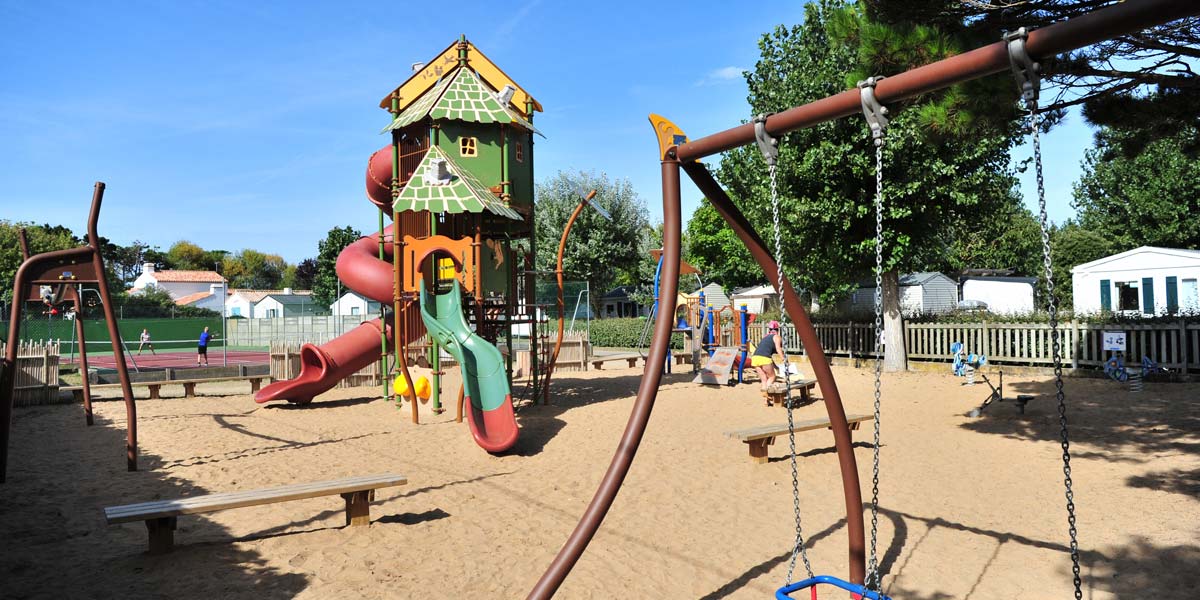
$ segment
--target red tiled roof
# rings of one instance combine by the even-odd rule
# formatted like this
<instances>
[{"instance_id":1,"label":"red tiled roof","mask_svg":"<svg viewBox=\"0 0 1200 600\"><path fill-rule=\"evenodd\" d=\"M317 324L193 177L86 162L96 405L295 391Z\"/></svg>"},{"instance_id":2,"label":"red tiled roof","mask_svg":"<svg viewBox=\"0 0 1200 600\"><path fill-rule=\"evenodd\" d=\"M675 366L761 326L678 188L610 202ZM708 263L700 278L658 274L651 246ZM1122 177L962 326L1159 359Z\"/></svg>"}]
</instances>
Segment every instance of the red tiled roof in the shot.
<instances>
[{"instance_id":1,"label":"red tiled roof","mask_svg":"<svg viewBox=\"0 0 1200 600\"><path fill-rule=\"evenodd\" d=\"M189 305L212 295L212 292L199 292L181 297L175 300L175 304L181 306Z\"/></svg>"},{"instance_id":2,"label":"red tiled roof","mask_svg":"<svg viewBox=\"0 0 1200 600\"><path fill-rule=\"evenodd\" d=\"M224 280L218 273L211 271L185 270L165 270L163 271L156 271L151 275L159 282L191 282L214 283L220 283Z\"/></svg>"}]
</instances>

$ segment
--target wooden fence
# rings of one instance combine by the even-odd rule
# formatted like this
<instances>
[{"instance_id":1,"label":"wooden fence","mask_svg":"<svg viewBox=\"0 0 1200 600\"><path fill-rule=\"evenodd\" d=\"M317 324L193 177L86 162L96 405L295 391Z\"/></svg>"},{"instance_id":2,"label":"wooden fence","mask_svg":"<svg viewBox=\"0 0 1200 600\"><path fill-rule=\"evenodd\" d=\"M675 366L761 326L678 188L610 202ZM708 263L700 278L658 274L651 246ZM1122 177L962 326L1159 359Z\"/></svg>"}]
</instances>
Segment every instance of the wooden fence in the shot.
<instances>
[{"instance_id":1,"label":"wooden fence","mask_svg":"<svg viewBox=\"0 0 1200 600\"><path fill-rule=\"evenodd\" d=\"M1053 364L1051 332L1048 323L981 323L948 324L928 323L904 323L904 337L908 359L920 361L951 362L950 346L955 342L963 342L966 352L985 355L990 363L1048 367ZM1139 362L1144 355L1168 369L1200 371L1200 324L1181 320L1170 323L1128 324L1094 324L1071 321L1058 325L1065 368L1101 367L1112 353L1103 350L1102 339L1104 332L1124 332L1127 340L1126 362ZM870 323L819 323L814 326L826 355L855 358L874 357L874 326ZM803 352L791 323L783 327L784 347L790 352ZM755 323L749 327L750 344L755 344L765 333L763 324Z\"/></svg>"},{"instance_id":2,"label":"wooden fence","mask_svg":"<svg viewBox=\"0 0 1200 600\"><path fill-rule=\"evenodd\" d=\"M303 343L297 342L271 342L269 349L270 373L272 381L292 379L299 375L301 368L300 349ZM362 369L339 382L335 387L340 388L366 386L380 386L382 382L380 375L380 362L376 359Z\"/></svg>"},{"instance_id":3,"label":"wooden fence","mask_svg":"<svg viewBox=\"0 0 1200 600\"><path fill-rule=\"evenodd\" d=\"M58 403L60 342L56 341L21 341L18 347L16 363L13 367L15 379L13 403L17 406L28 406ZM0 357L5 352L5 344L0 341Z\"/></svg>"}]
</instances>

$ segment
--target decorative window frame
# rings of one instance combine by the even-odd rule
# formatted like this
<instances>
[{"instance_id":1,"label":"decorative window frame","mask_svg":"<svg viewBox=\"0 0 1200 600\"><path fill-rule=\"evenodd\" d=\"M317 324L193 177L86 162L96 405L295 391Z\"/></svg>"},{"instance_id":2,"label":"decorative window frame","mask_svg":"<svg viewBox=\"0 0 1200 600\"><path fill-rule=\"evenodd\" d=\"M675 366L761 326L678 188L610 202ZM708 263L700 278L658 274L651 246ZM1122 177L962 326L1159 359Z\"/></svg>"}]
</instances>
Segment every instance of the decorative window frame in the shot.
<instances>
[{"instance_id":1,"label":"decorative window frame","mask_svg":"<svg viewBox=\"0 0 1200 600\"><path fill-rule=\"evenodd\" d=\"M459 138L459 148L461 157L473 158L478 156L478 140L476 137L464 136Z\"/></svg>"}]
</instances>

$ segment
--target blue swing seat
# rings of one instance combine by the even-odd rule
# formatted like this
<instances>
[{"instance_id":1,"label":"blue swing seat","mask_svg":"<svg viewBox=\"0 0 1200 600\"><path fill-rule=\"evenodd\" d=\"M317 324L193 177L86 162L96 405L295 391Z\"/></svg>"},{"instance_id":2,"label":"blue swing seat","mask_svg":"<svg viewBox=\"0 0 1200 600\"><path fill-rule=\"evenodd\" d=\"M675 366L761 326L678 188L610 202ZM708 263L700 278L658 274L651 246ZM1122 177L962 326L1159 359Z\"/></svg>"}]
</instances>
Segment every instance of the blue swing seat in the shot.
<instances>
[{"instance_id":1,"label":"blue swing seat","mask_svg":"<svg viewBox=\"0 0 1200 600\"><path fill-rule=\"evenodd\" d=\"M867 590L864 586L851 583L835 577L820 575L787 585L777 590L775 596L777 600L791 600L791 593L800 590L809 588L821 584L831 585L860 596L869 600L891 600L888 596L881 593Z\"/></svg>"}]
</instances>

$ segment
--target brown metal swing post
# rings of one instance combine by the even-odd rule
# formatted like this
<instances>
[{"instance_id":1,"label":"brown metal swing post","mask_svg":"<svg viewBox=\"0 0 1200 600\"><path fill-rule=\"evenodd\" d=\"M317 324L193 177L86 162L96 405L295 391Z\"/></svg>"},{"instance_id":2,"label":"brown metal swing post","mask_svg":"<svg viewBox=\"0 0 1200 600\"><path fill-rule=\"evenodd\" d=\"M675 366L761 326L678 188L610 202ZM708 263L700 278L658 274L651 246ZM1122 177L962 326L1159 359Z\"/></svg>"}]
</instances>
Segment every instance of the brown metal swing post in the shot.
<instances>
[{"instance_id":1,"label":"brown metal swing post","mask_svg":"<svg viewBox=\"0 0 1200 600\"><path fill-rule=\"evenodd\" d=\"M605 517L631 465L649 419L664 369L647 369L638 388L637 398L616 452L594 496L577 525L546 571L529 594L528 598L543 600L552 597L584 551ZM664 206L664 261L662 273L662 314L674 314L679 275L681 223L679 162L668 156L662 162L662 171ZM670 319L660 319L655 322L655 329L645 364L664 365L673 325Z\"/></svg>"},{"instance_id":2,"label":"brown metal swing post","mask_svg":"<svg viewBox=\"0 0 1200 600\"><path fill-rule=\"evenodd\" d=\"M95 283L100 295L127 412L126 458L128 471L137 471L136 408L124 359L124 353L115 315L105 276L105 270L100 250L97 224L105 187L104 183L96 182L87 226L88 245L70 249L47 252L32 256L23 261L15 274L10 327L0 383L0 483L6 482L8 453L14 397L16 355L20 338L20 325L23 306L33 286L49 285L53 286ZM86 349L81 345L81 364L87 364L82 356ZM86 409L90 419L90 404Z\"/></svg>"},{"instance_id":3,"label":"brown metal swing post","mask_svg":"<svg viewBox=\"0 0 1200 600\"><path fill-rule=\"evenodd\" d=\"M862 583L865 576L865 548L861 490L851 434L835 379L814 327L794 288L785 275L783 291L787 312L793 323L817 380L830 422L841 473L847 516L847 531L849 539L849 573L851 582ZM698 161L683 164L683 169L747 247L770 282L779 282L778 267L766 245L704 165Z\"/></svg>"},{"instance_id":4,"label":"brown metal swing post","mask_svg":"<svg viewBox=\"0 0 1200 600\"><path fill-rule=\"evenodd\" d=\"M564 284L563 262L566 242L573 225L584 208L596 195L596 190L591 190L578 204L570 216L564 228L558 249L556 266L557 290L557 304L558 318L557 337L547 369L544 384L545 389L546 403L548 403L549 386L551 377L559 355L564 337L565 319ZM587 356L583 356L580 360L586 360Z\"/></svg>"},{"instance_id":5,"label":"brown metal swing post","mask_svg":"<svg viewBox=\"0 0 1200 600\"><path fill-rule=\"evenodd\" d=\"M772 257L705 168L692 164L699 159L755 142L754 124L749 123L689 142L685 141L665 150L662 162L664 216L663 311L673 315L680 262L680 204L679 171L681 164L706 194L743 240L768 275L776 272ZM607 513L632 462L650 414L661 378L661 369L647 369L628 422L613 460L579 523L527 598L539 600L550 598L569 574ZM1117 4L1083 16L1030 32L1025 47L1035 59L1084 47L1094 43L1200 13L1200 4L1192 0L1146 0ZM881 80L874 91L880 103L888 104L1010 69L1007 44L999 42ZM766 130L773 137L835 119L861 113L860 90L853 89L767 117ZM826 400L832 423L840 415L841 426L834 422L835 441L842 469L849 519L852 582L863 582L862 517L861 499L856 472L848 479L845 466L854 464L852 455L841 441L839 431L845 431L845 415ZM796 312L788 311L802 332L801 336L824 394L831 397L840 410L836 387L817 338L805 339L812 329L793 289L785 280L785 298ZM656 323L646 364L663 364L672 326L667 318ZM661 144L665 131L659 131Z\"/></svg>"}]
</instances>

